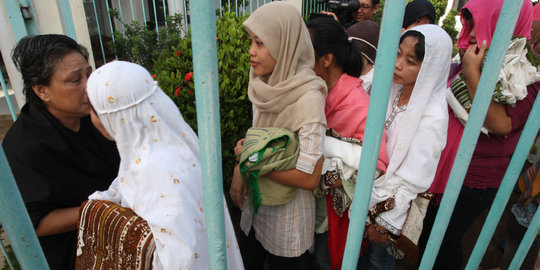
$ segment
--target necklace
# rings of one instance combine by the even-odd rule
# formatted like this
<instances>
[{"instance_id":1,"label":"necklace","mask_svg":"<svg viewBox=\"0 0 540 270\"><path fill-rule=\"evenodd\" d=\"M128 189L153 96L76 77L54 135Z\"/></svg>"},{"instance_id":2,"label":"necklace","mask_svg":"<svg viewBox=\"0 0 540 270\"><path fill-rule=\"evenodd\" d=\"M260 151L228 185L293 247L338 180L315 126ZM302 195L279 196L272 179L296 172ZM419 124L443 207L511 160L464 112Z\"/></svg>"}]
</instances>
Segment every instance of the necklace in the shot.
<instances>
[{"instance_id":1,"label":"necklace","mask_svg":"<svg viewBox=\"0 0 540 270\"><path fill-rule=\"evenodd\" d=\"M407 107L407 104L405 104L401 106L398 107L397 105L399 101L401 95L403 91L403 88L401 88L394 99L392 106L392 112L386 121L384 127L386 131L397 115L398 114L404 111L406 111Z\"/></svg>"}]
</instances>

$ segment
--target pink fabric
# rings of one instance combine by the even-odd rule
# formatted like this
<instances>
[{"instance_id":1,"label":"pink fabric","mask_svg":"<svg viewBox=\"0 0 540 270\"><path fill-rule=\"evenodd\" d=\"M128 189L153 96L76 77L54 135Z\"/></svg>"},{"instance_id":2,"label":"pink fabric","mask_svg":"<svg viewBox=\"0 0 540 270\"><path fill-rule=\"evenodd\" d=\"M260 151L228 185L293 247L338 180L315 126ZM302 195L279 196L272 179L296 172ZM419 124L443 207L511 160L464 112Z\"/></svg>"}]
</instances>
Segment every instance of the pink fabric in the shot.
<instances>
[{"instance_id":1,"label":"pink fabric","mask_svg":"<svg viewBox=\"0 0 540 270\"><path fill-rule=\"evenodd\" d=\"M363 141L368 110L369 102L369 96L361 85L363 80L344 74L343 74L335 85L330 91L326 100L325 113L327 120L327 127L335 129L342 137L353 137ZM388 164L388 157L386 153L386 137L383 132L383 136L377 163L377 168L385 172Z\"/></svg>"},{"instance_id":2,"label":"pink fabric","mask_svg":"<svg viewBox=\"0 0 540 270\"><path fill-rule=\"evenodd\" d=\"M470 188L484 189L489 188L498 188L509 164L512 155L518 142L520 135L528 117L540 88L540 82L527 86L528 94L523 100L518 101L515 107L506 106L506 114L512 118L512 131L508 134L504 136L491 134L488 136L482 133L480 135L465 177L463 185ZM460 142L463 133L464 127L458 119L453 114L450 109L447 144L441 155L434 181L429 191L436 194L442 194L446 186Z\"/></svg>"},{"instance_id":3,"label":"pink fabric","mask_svg":"<svg viewBox=\"0 0 540 270\"><path fill-rule=\"evenodd\" d=\"M536 4L533 8L533 21L540 21L540 4Z\"/></svg>"},{"instance_id":4,"label":"pink fabric","mask_svg":"<svg viewBox=\"0 0 540 270\"><path fill-rule=\"evenodd\" d=\"M457 46L460 49L466 49L472 44L468 44L471 39L469 35L472 29L472 28L469 22L463 18L463 13L465 9L468 9L472 14L477 43L480 44L483 40L487 40L487 46L489 47L493 36L498 18L503 4L503 0L470 0L461 10L461 23L463 27L459 35ZM529 0L525 0L518 19L513 35L522 36L529 38L532 25L533 15L533 11L532 2Z\"/></svg>"},{"instance_id":5,"label":"pink fabric","mask_svg":"<svg viewBox=\"0 0 540 270\"><path fill-rule=\"evenodd\" d=\"M342 137L353 137L363 141L368 110L369 102L369 96L363 88L361 79L343 74L331 90L330 90L326 100L325 113L327 120L327 127L336 130ZM346 210L342 218L337 216L333 210L332 206L331 197L327 195L328 212L328 244L330 253L331 269L340 269L346 242L349 218ZM388 157L386 151L386 137L384 133L383 134L378 160L377 161L377 168L385 172L388 164Z\"/></svg>"}]
</instances>

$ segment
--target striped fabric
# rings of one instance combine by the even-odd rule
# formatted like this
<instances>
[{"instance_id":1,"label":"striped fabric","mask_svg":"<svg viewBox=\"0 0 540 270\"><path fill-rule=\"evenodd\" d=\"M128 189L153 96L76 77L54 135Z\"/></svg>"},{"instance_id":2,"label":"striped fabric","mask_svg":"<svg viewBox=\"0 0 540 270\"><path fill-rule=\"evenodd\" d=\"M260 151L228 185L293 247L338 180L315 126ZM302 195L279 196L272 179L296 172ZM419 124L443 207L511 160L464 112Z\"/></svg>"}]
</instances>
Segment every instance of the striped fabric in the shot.
<instances>
[{"instance_id":1,"label":"striped fabric","mask_svg":"<svg viewBox=\"0 0 540 270\"><path fill-rule=\"evenodd\" d=\"M527 205L535 199L540 204L540 196L538 196L540 193L540 178L537 173L538 173L538 169L540 165L540 159L533 164L528 167L528 169L524 170L519 177L517 182L517 186L521 193L522 193L520 197L520 201Z\"/></svg>"},{"instance_id":2,"label":"striped fabric","mask_svg":"<svg viewBox=\"0 0 540 270\"><path fill-rule=\"evenodd\" d=\"M323 142L326 130L325 126L319 123L313 123L304 125L299 131L300 145L300 151L299 156L297 162L296 169L306 173L311 174L312 173L319 158L322 156Z\"/></svg>"},{"instance_id":3,"label":"striped fabric","mask_svg":"<svg viewBox=\"0 0 540 270\"><path fill-rule=\"evenodd\" d=\"M463 77L463 73L461 73L458 75L451 81L450 86L452 92L456 98L463 107L467 112L471 112L470 111L472 104L471 98L468 91L465 81L465 78Z\"/></svg>"},{"instance_id":4,"label":"striped fabric","mask_svg":"<svg viewBox=\"0 0 540 270\"><path fill-rule=\"evenodd\" d=\"M83 203L80 214L76 263L76 269L86 270L91 269L99 270L112 269L127 269L142 270L151 269L152 263L152 259L155 248L152 232L146 221L139 217L130 209L124 208L117 204L109 201L90 200Z\"/></svg>"}]
</instances>

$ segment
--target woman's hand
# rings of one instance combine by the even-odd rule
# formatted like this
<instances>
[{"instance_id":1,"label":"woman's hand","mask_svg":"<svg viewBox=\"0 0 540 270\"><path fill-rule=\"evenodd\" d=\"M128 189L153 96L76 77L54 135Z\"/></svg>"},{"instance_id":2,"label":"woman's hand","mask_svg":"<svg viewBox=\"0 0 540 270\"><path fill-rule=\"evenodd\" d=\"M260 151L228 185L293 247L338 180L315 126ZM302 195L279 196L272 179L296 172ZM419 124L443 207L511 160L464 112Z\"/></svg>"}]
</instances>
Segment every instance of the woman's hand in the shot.
<instances>
[{"instance_id":1,"label":"woman's hand","mask_svg":"<svg viewBox=\"0 0 540 270\"><path fill-rule=\"evenodd\" d=\"M369 240L370 242L374 242L383 244L387 242L388 236L387 230L381 226L380 226L375 223L367 226L366 230L365 235ZM377 226L377 229L374 227ZM380 230L381 232L377 231Z\"/></svg>"},{"instance_id":2,"label":"woman's hand","mask_svg":"<svg viewBox=\"0 0 540 270\"><path fill-rule=\"evenodd\" d=\"M234 148L234 150L237 162L239 162L240 161L240 157L243 149L244 141L245 143L245 138L241 138L243 139L239 140Z\"/></svg>"},{"instance_id":3,"label":"woman's hand","mask_svg":"<svg viewBox=\"0 0 540 270\"><path fill-rule=\"evenodd\" d=\"M466 83L471 100L474 100L481 74L481 67L486 48L486 43L484 40L477 54L476 51L477 45L470 46L466 51L462 59ZM512 120L506 113L505 106L498 104L492 100L488 109L484 123L484 124L493 134L504 135L510 133L512 130Z\"/></svg>"},{"instance_id":4,"label":"woman's hand","mask_svg":"<svg viewBox=\"0 0 540 270\"><path fill-rule=\"evenodd\" d=\"M335 188L342 187L343 185L342 180L340 178L332 185L328 187L331 188Z\"/></svg>"},{"instance_id":5,"label":"woman's hand","mask_svg":"<svg viewBox=\"0 0 540 270\"><path fill-rule=\"evenodd\" d=\"M244 182L241 176L239 165L235 165L233 172L233 176L229 193L232 200L234 204L238 206L242 210L242 206L243 200L248 198L247 193L248 188L248 184Z\"/></svg>"},{"instance_id":6,"label":"woman's hand","mask_svg":"<svg viewBox=\"0 0 540 270\"><path fill-rule=\"evenodd\" d=\"M478 48L477 44L470 46L465 52L462 59L463 66L465 78L468 86L469 94L473 100L482 70L482 61L483 61L487 45L486 46L486 41L482 41L482 44L477 53L476 52Z\"/></svg>"}]
</instances>

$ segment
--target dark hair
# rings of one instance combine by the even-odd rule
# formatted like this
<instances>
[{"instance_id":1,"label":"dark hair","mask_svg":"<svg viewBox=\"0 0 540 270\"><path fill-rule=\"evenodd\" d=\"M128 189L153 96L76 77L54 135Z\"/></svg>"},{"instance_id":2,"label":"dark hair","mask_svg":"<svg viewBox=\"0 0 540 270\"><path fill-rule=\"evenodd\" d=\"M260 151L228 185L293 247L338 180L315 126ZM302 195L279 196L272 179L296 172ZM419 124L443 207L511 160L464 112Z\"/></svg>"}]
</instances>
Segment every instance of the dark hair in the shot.
<instances>
[{"instance_id":1,"label":"dark hair","mask_svg":"<svg viewBox=\"0 0 540 270\"><path fill-rule=\"evenodd\" d=\"M16 67L21 72L24 84L23 91L26 97L26 101L43 107L43 101L34 92L32 88L35 85L41 85L48 86L57 64L64 56L72 52L79 52L88 62L88 51L82 46L68 36L55 34L49 34L45 35L33 35L27 36L20 40L14 49L11 56Z\"/></svg>"},{"instance_id":2,"label":"dark hair","mask_svg":"<svg viewBox=\"0 0 540 270\"><path fill-rule=\"evenodd\" d=\"M408 30L410 31L407 31L401 36L400 41L400 45L404 39L409 36L415 37L418 41L415 45L415 50L416 58L422 62L425 54L425 39L423 34L417 31L413 30Z\"/></svg>"},{"instance_id":3,"label":"dark hair","mask_svg":"<svg viewBox=\"0 0 540 270\"><path fill-rule=\"evenodd\" d=\"M351 76L360 77L363 66L363 63L359 48L353 43L349 42L347 34L342 26L332 18L328 17L317 17L310 21L307 25L310 32L313 45L315 51L316 59L328 53L332 53L338 65L343 68L344 72Z\"/></svg>"},{"instance_id":4,"label":"dark hair","mask_svg":"<svg viewBox=\"0 0 540 270\"><path fill-rule=\"evenodd\" d=\"M374 7L377 5L378 5L380 0L371 0L373 8Z\"/></svg>"}]
</instances>

